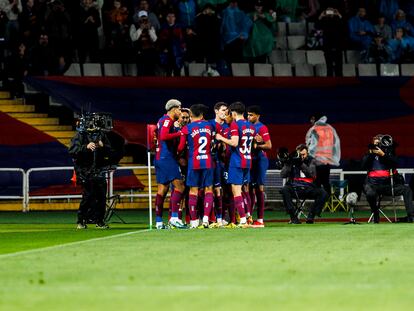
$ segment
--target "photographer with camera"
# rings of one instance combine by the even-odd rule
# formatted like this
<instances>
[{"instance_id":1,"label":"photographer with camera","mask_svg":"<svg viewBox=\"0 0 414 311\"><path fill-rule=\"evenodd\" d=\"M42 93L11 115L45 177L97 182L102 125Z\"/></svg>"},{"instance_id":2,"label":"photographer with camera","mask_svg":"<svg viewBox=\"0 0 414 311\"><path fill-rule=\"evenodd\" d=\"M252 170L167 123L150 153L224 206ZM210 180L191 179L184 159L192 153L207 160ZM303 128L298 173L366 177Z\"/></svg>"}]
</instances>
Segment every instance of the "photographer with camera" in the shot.
<instances>
[{"instance_id":1,"label":"photographer with camera","mask_svg":"<svg viewBox=\"0 0 414 311\"><path fill-rule=\"evenodd\" d=\"M78 212L77 229L86 229L88 221L93 220L96 224L96 228L105 229L109 228L104 222L105 209L106 205L107 183L106 176L110 162L111 152L111 145L109 139L92 114L91 118L86 117L85 119L81 118L80 125L78 131L72 139L69 149L69 153L74 159L75 172L77 177L77 183L81 185L83 189L82 196Z\"/></svg>"},{"instance_id":2,"label":"photographer with camera","mask_svg":"<svg viewBox=\"0 0 414 311\"><path fill-rule=\"evenodd\" d=\"M319 217L328 195L324 189L316 186L314 182L316 175L316 162L308 153L308 147L304 144L300 144L293 153L289 155L286 149L279 153L278 156L279 160L282 165L280 177L288 179L285 185L280 191L283 197L283 201L287 212L290 216L290 220L289 224L299 224L301 223L298 218L298 208L294 206L292 199L314 199L315 201L308 214L306 222L308 224L313 224L315 215Z\"/></svg>"},{"instance_id":3,"label":"photographer with camera","mask_svg":"<svg viewBox=\"0 0 414 311\"><path fill-rule=\"evenodd\" d=\"M367 177L364 184L363 189L373 214L374 223L379 223L380 220L379 209L377 202L380 195L388 195L397 196L402 195L407 213L407 217L399 220L412 223L414 214L412 202L412 192L410 188L404 184L404 180L402 176L398 174L396 169L398 160L395 154L395 146L392 137L389 135L382 135L380 134L373 137L372 143L368 145L368 152L363 158L362 163L362 167L367 170Z\"/></svg>"}]
</instances>

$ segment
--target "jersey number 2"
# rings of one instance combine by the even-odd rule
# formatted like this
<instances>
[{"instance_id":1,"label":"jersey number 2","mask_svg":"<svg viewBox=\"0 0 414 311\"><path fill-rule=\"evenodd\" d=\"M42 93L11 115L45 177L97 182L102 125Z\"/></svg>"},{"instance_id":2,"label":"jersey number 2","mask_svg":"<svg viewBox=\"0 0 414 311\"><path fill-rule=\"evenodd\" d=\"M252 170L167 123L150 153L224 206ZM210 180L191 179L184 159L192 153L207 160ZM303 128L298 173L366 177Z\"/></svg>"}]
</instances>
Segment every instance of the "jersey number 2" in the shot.
<instances>
[{"instance_id":1,"label":"jersey number 2","mask_svg":"<svg viewBox=\"0 0 414 311\"><path fill-rule=\"evenodd\" d=\"M208 141L207 137L200 137L198 141L199 146L198 149L198 153L201 154L206 154L206 148Z\"/></svg>"}]
</instances>

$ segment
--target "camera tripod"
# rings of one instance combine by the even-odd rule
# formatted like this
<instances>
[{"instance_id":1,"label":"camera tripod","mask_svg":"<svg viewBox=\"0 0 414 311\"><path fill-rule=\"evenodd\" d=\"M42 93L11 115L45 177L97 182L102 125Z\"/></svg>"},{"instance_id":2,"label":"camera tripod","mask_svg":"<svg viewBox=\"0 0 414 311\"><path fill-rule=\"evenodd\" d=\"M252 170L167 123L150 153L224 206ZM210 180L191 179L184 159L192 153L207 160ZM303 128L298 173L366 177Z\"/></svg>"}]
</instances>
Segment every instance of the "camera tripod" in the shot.
<instances>
[{"instance_id":1,"label":"camera tripod","mask_svg":"<svg viewBox=\"0 0 414 311\"><path fill-rule=\"evenodd\" d=\"M116 216L123 224L127 224L126 223L123 218L120 217L116 212L116 205L120 200L120 196L118 195L114 195L112 196L108 196L106 199L106 205L104 218L104 222L108 224L112 217L112 216Z\"/></svg>"}]
</instances>

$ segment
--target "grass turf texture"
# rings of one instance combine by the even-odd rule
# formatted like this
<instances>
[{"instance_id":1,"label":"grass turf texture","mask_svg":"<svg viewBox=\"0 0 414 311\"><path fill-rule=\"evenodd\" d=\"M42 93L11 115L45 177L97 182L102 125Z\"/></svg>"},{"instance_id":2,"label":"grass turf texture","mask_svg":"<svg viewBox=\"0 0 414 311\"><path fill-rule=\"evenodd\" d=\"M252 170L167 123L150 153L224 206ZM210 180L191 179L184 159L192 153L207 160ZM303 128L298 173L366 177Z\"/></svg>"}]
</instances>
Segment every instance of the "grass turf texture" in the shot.
<instances>
[{"instance_id":1,"label":"grass turf texture","mask_svg":"<svg viewBox=\"0 0 414 311\"><path fill-rule=\"evenodd\" d=\"M414 240L414 224L346 225L331 223L291 226L284 223L273 223L263 229L213 230L185 230L143 231L146 213L122 213L128 225L113 224L110 230L91 229L77 232L74 228L74 213L32 213L26 214L0 213L0 277L2 284L0 288L0 310L180 310L184 309L205 310L263 310L268 309L295 310L398 310L411 309L412 299ZM32 250L25 253L17 253L24 250Z\"/></svg>"}]
</instances>

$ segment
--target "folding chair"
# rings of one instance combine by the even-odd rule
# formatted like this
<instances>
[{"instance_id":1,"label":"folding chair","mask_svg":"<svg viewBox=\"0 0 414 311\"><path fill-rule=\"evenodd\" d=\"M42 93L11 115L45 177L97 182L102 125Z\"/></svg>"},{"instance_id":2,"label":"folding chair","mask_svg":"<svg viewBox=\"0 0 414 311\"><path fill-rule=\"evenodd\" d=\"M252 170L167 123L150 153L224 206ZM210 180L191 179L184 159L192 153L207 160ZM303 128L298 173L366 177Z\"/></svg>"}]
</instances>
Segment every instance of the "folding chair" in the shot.
<instances>
[{"instance_id":1,"label":"folding chair","mask_svg":"<svg viewBox=\"0 0 414 311\"><path fill-rule=\"evenodd\" d=\"M307 216L304 209L305 207L306 199L300 199L297 197L296 199L295 214L299 220L302 215L306 220Z\"/></svg>"},{"instance_id":2,"label":"folding chair","mask_svg":"<svg viewBox=\"0 0 414 311\"><path fill-rule=\"evenodd\" d=\"M331 191L330 195L329 200L323 209L327 209L331 212L336 212L338 208L342 208L346 213L349 209L348 205L344 199L348 193L348 181L346 180L335 180L331 181Z\"/></svg>"}]
</instances>

